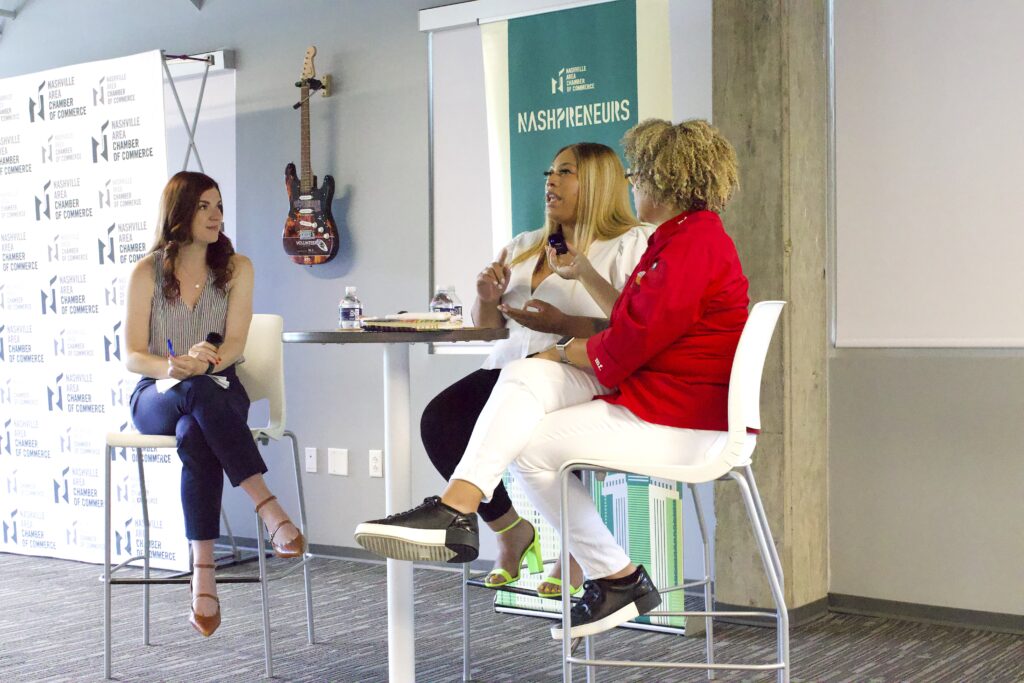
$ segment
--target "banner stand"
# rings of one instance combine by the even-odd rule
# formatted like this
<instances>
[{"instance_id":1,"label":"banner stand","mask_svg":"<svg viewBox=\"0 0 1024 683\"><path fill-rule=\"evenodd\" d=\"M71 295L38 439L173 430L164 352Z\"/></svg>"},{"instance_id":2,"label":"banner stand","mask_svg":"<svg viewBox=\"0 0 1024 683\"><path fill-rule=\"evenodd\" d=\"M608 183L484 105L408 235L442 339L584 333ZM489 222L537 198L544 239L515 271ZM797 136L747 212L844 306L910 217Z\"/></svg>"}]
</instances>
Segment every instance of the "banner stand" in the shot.
<instances>
[{"instance_id":1,"label":"banner stand","mask_svg":"<svg viewBox=\"0 0 1024 683\"><path fill-rule=\"evenodd\" d=\"M209 71L215 60L214 55L210 54L200 57L185 55L169 55L161 49L161 54L163 58L163 69L172 92L188 138L185 159L181 170L186 170L192 153L194 150L197 163L201 172L205 172L195 141L195 134L202 105ZM168 60L184 60L204 63L203 74L192 122L190 126L188 121L172 75L168 66Z\"/></svg>"}]
</instances>

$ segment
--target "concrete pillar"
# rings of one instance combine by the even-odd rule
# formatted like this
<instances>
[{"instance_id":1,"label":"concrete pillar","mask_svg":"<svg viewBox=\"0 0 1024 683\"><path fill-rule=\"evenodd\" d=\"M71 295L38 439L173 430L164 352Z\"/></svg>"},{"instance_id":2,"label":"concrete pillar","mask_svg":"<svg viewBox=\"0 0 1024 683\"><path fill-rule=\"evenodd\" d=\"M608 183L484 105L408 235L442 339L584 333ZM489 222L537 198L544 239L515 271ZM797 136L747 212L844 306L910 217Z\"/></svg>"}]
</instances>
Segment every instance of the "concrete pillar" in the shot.
<instances>
[{"instance_id":1,"label":"concrete pillar","mask_svg":"<svg viewBox=\"0 0 1024 683\"><path fill-rule=\"evenodd\" d=\"M752 464L784 568L787 604L794 610L795 624L825 610L828 585L827 462L827 286L826 282L827 126L826 0L715 0L713 14L714 122L737 148L741 188L723 216L728 231L734 237L749 280L751 300L778 299L789 301L767 360L762 398L762 431ZM736 484L718 483L715 496L717 597L721 604L771 608L771 596Z\"/></svg>"}]
</instances>

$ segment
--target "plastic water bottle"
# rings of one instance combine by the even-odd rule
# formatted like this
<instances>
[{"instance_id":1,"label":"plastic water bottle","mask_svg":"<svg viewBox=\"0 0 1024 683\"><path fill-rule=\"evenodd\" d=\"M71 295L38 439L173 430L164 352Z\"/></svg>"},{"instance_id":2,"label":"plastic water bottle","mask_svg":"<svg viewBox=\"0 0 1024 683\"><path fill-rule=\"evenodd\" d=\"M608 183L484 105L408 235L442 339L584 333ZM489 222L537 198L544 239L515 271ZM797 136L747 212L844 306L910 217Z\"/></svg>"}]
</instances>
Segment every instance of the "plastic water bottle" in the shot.
<instances>
[{"instance_id":1,"label":"plastic water bottle","mask_svg":"<svg viewBox=\"0 0 1024 683\"><path fill-rule=\"evenodd\" d=\"M463 323L463 308L462 303L456 293L454 285L449 285L445 290L448 297L452 304L452 321L460 325Z\"/></svg>"},{"instance_id":2,"label":"plastic water bottle","mask_svg":"<svg viewBox=\"0 0 1024 683\"><path fill-rule=\"evenodd\" d=\"M430 302L429 309L431 313L444 313L453 314L453 304L444 287L438 287L434 296Z\"/></svg>"},{"instance_id":3,"label":"plastic water bottle","mask_svg":"<svg viewBox=\"0 0 1024 683\"><path fill-rule=\"evenodd\" d=\"M347 286L345 289L345 294L339 303L339 321L338 326L342 329L356 329L361 327L360 319L363 313L363 307L356 295L357 288L353 286Z\"/></svg>"}]
</instances>

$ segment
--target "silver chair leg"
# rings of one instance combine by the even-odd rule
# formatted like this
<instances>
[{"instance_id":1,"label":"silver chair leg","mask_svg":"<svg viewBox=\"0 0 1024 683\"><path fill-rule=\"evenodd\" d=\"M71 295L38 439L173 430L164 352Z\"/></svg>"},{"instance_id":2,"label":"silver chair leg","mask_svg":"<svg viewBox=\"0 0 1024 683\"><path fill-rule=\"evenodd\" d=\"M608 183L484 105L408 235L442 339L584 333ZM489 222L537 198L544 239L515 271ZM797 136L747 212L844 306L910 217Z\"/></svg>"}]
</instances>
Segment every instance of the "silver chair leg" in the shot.
<instances>
[{"instance_id":1,"label":"silver chair leg","mask_svg":"<svg viewBox=\"0 0 1024 683\"><path fill-rule=\"evenodd\" d=\"M563 683L572 683L572 666L569 660L572 653L571 634L571 599L570 590L566 589L571 586L570 555L569 545L568 500L569 478L572 474L573 469L567 469L560 476L560 524L561 566L563 570L562 609L562 627L563 631L562 646L562 671Z\"/></svg>"},{"instance_id":2,"label":"silver chair leg","mask_svg":"<svg viewBox=\"0 0 1024 683\"><path fill-rule=\"evenodd\" d=\"M229 520L225 510L222 505L221 510L221 519L229 539L232 550L232 558L235 563L241 560L241 553L238 547L235 537L231 528Z\"/></svg>"},{"instance_id":3,"label":"silver chair leg","mask_svg":"<svg viewBox=\"0 0 1024 683\"><path fill-rule=\"evenodd\" d=\"M714 610L713 591L713 577L709 536L703 512L703 505L699 497L699 492L694 484L687 484L693 501L702 541L704 572L704 611L710 612ZM713 632L713 617L707 616L705 622L706 660L708 664L715 664ZM710 669L706 672L708 680L714 680L716 671Z\"/></svg>"},{"instance_id":4,"label":"silver chair leg","mask_svg":"<svg viewBox=\"0 0 1024 683\"><path fill-rule=\"evenodd\" d=\"M104 468L104 596L104 679L111 679L111 561L111 462L113 457L114 449L108 445L106 448Z\"/></svg>"},{"instance_id":5,"label":"silver chair leg","mask_svg":"<svg viewBox=\"0 0 1024 683\"><path fill-rule=\"evenodd\" d=\"M296 486L299 508L300 529L308 543L309 536L304 491L302 480L302 470L298 444L296 435L292 432L287 430L282 433L291 440L292 447ZM315 644L311 574L309 564L311 559L307 553L302 559L307 621L307 639L309 644Z\"/></svg>"},{"instance_id":6,"label":"silver chair leg","mask_svg":"<svg viewBox=\"0 0 1024 683\"><path fill-rule=\"evenodd\" d=\"M273 678L272 649L269 612L268 577L265 547L264 524L257 513L256 517L257 527L257 553L259 569L259 581L260 585L264 640L266 677Z\"/></svg>"},{"instance_id":7,"label":"silver chair leg","mask_svg":"<svg viewBox=\"0 0 1024 683\"><path fill-rule=\"evenodd\" d=\"M463 683L468 683L472 680L471 675L471 666L470 619L469 588L468 581L470 577L470 567L469 563L464 563L462 571L462 630L463 652L463 668L462 679Z\"/></svg>"},{"instance_id":8,"label":"silver chair leg","mask_svg":"<svg viewBox=\"0 0 1024 683\"><path fill-rule=\"evenodd\" d=\"M150 532L148 503L145 480L143 456L141 448L135 448L143 519L143 570L145 579L150 579ZM143 645L150 645L150 585L146 582L143 586Z\"/></svg>"},{"instance_id":9,"label":"silver chair leg","mask_svg":"<svg viewBox=\"0 0 1024 683\"><path fill-rule=\"evenodd\" d=\"M585 656L588 660L597 658L595 656L594 638L591 636L586 636L584 639L584 644ZM597 683L597 667L586 667L586 679L587 683Z\"/></svg>"},{"instance_id":10,"label":"silver chair leg","mask_svg":"<svg viewBox=\"0 0 1024 683\"><path fill-rule=\"evenodd\" d=\"M747 465L744 469L744 475L747 483L751 490L760 525L768 543L768 547L778 581L784 592L785 581L781 562L769 527L768 522L754 477L751 466Z\"/></svg>"},{"instance_id":11,"label":"silver chair leg","mask_svg":"<svg viewBox=\"0 0 1024 683\"><path fill-rule=\"evenodd\" d=\"M789 642L789 619L781 584L775 570L769 544L757 512L757 507L746 477L731 471L730 475L740 487L750 523L756 539L777 611L777 646L779 659L784 665L777 673L777 683L789 683L790 677Z\"/></svg>"}]
</instances>

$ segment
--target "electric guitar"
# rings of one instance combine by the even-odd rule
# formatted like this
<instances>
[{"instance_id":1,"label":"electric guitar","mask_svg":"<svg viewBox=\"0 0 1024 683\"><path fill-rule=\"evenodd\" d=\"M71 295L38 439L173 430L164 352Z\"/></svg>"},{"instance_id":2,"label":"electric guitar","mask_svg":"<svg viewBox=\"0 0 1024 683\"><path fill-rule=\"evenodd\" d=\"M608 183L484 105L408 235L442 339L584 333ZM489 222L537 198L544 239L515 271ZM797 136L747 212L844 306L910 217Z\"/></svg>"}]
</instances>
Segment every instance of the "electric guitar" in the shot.
<instances>
[{"instance_id":1,"label":"electric guitar","mask_svg":"<svg viewBox=\"0 0 1024 683\"><path fill-rule=\"evenodd\" d=\"M297 175L294 163L289 163L285 170L285 181L290 207L283 234L283 247L294 263L305 265L318 265L330 261L337 253L339 240L336 225L331 212L331 204L335 189L334 178L329 175L324 176L322 186L317 187L317 178L312 174L310 162L310 146L309 99L312 80L319 88L319 83L315 81L314 57L317 49L311 45L306 51L300 83L301 91L300 107L301 113L301 179Z\"/></svg>"}]
</instances>

